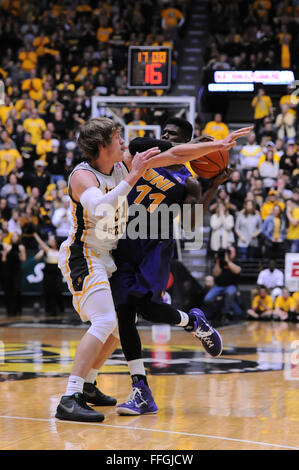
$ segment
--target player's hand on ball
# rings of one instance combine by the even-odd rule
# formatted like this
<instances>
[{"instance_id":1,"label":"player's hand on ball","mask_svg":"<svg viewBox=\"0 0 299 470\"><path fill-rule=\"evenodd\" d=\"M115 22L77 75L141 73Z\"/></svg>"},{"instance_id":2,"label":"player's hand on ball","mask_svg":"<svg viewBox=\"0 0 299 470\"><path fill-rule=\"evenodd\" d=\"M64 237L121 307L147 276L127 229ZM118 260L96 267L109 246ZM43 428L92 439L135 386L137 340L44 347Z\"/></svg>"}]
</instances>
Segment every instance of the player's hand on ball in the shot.
<instances>
[{"instance_id":1,"label":"player's hand on ball","mask_svg":"<svg viewBox=\"0 0 299 470\"><path fill-rule=\"evenodd\" d=\"M213 179L213 185L218 187L230 179L230 177L233 171L234 170L230 168L226 168L225 170L218 175Z\"/></svg>"}]
</instances>

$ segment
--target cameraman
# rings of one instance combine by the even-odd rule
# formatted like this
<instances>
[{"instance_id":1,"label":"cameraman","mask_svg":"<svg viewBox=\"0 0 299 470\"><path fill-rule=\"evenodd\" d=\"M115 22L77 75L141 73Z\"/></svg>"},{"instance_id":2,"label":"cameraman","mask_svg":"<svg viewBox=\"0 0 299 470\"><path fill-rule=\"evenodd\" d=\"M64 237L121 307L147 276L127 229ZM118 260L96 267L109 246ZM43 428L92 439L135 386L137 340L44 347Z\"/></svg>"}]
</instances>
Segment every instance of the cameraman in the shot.
<instances>
[{"instance_id":1,"label":"cameraman","mask_svg":"<svg viewBox=\"0 0 299 470\"><path fill-rule=\"evenodd\" d=\"M236 301L237 288L241 267L232 262L236 255L235 248L232 246L225 250L221 250L216 254L215 265L212 271L215 279L215 285L209 290L204 299L204 302L212 313L214 309L216 298L220 295L224 295L224 310L223 314L230 317L235 316L240 317L245 315L241 308Z\"/></svg>"}]
</instances>

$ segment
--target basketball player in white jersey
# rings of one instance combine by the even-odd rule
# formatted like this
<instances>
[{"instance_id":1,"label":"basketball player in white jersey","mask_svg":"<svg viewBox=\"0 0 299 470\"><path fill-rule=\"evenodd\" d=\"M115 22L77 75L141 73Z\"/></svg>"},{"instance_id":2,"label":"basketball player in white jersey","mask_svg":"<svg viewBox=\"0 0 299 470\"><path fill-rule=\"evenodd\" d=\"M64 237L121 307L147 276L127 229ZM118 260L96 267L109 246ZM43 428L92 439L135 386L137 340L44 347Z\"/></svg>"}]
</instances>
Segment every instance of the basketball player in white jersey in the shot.
<instances>
[{"instance_id":1,"label":"basketball player in white jersey","mask_svg":"<svg viewBox=\"0 0 299 470\"><path fill-rule=\"evenodd\" d=\"M82 126L78 140L78 145L87 161L77 165L69 177L69 191L73 207L73 225L70 236L61 246L59 254L59 266L66 280L73 297L73 304L83 321L90 321L91 325L83 337L77 349L73 366L66 390L57 408L56 417L63 420L84 421L102 421L104 416L87 405L82 393L84 382L90 372L98 362L100 354L105 359L114 348L118 338L116 315L108 279L116 268L111 253L125 229L126 217L126 196L147 168L183 163L217 150L228 150L235 145L235 139L248 133L245 129L240 129L222 141L177 146L158 156L160 149L154 148L140 154L136 154L133 160L128 154L124 159L124 142L115 123L107 118L94 118Z\"/></svg>"}]
</instances>

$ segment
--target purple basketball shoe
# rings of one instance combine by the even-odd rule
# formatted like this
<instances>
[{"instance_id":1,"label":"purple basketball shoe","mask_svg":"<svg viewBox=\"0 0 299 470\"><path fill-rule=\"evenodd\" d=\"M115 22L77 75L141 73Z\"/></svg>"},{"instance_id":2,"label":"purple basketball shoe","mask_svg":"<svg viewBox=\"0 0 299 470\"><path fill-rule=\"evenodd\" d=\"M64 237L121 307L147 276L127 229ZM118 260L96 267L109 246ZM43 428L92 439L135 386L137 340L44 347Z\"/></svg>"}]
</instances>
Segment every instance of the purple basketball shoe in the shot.
<instances>
[{"instance_id":1,"label":"purple basketball shoe","mask_svg":"<svg viewBox=\"0 0 299 470\"><path fill-rule=\"evenodd\" d=\"M158 412L158 408L155 402L150 389L144 382L145 381L141 380L133 385L133 389L128 397L127 401L121 404L116 407L116 412L120 415L133 415L150 414L154 414Z\"/></svg>"},{"instance_id":2,"label":"purple basketball shoe","mask_svg":"<svg viewBox=\"0 0 299 470\"><path fill-rule=\"evenodd\" d=\"M209 323L206 318L204 314L199 308L194 308L189 311L189 314L192 314L196 319L194 323L193 329L184 328L201 341L204 348L211 356L216 357L221 355L222 349L222 340L220 335Z\"/></svg>"}]
</instances>

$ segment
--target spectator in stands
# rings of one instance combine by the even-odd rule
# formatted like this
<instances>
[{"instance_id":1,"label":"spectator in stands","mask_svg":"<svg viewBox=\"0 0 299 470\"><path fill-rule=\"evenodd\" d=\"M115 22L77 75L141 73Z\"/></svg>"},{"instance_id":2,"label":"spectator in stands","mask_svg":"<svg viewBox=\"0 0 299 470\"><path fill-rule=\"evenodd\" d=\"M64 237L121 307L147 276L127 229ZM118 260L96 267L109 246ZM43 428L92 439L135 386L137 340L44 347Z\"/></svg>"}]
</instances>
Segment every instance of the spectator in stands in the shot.
<instances>
[{"instance_id":1,"label":"spectator in stands","mask_svg":"<svg viewBox=\"0 0 299 470\"><path fill-rule=\"evenodd\" d=\"M233 204L231 203L230 198L225 189L226 188L221 187L218 191L216 198L216 202L212 204L209 208L210 212L213 213L215 212L218 206L218 203L222 202L225 206L226 210L227 210L232 214L236 213L237 207Z\"/></svg>"},{"instance_id":2,"label":"spectator in stands","mask_svg":"<svg viewBox=\"0 0 299 470\"><path fill-rule=\"evenodd\" d=\"M41 195L42 195L46 192L47 187L50 183L50 176L49 172L45 169L46 163L42 160L36 160L34 163L34 167L35 169L31 174L29 177L29 182L28 180L29 185L31 188L36 187L39 189Z\"/></svg>"},{"instance_id":3,"label":"spectator in stands","mask_svg":"<svg viewBox=\"0 0 299 470\"><path fill-rule=\"evenodd\" d=\"M22 312L21 289L21 263L26 261L26 251L24 246L20 241L20 235L13 233L11 239L10 245L4 247L2 254L3 272L2 282L3 282L4 298L8 316L9 315L16 315Z\"/></svg>"},{"instance_id":4,"label":"spectator in stands","mask_svg":"<svg viewBox=\"0 0 299 470\"><path fill-rule=\"evenodd\" d=\"M69 196L64 195L62 199L62 207L55 210L53 214L52 221L53 226L56 227L56 235L60 244L68 237L72 223L72 214L70 200Z\"/></svg>"},{"instance_id":5,"label":"spectator in stands","mask_svg":"<svg viewBox=\"0 0 299 470\"><path fill-rule=\"evenodd\" d=\"M256 136L255 132L251 132L247 138L247 144L243 146L240 152L240 163L242 170L250 170L257 167L260 158L264 153L262 147L257 143Z\"/></svg>"},{"instance_id":6,"label":"spectator in stands","mask_svg":"<svg viewBox=\"0 0 299 470\"><path fill-rule=\"evenodd\" d=\"M19 202L20 201L25 199L25 193L24 189L21 185L17 184L17 178L15 174L11 173L9 176L8 183L3 186L0 193L1 197L7 199L7 203L8 207L12 209L17 207Z\"/></svg>"},{"instance_id":7,"label":"spectator in stands","mask_svg":"<svg viewBox=\"0 0 299 470\"><path fill-rule=\"evenodd\" d=\"M184 23L185 19L183 13L176 7L175 2L171 0L169 4L165 4L164 8L161 11L162 24L162 28L166 30L170 30L172 34L172 36L175 36L177 29L181 27Z\"/></svg>"},{"instance_id":8,"label":"spectator in stands","mask_svg":"<svg viewBox=\"0 0 299 470\"><path fill-rule=\"evenodd\" d=\"M218 140L224 139L228 136L229 132L228 126L223 122L222 121L222 116L220 113L216 113L214 117L214 120L207 123L203 131L203 134L206 134L213 137Z\"/></svg>"},{"instance_id":9,"label":"spectator in stands","mask_svg":"<svg viewBox=\"0 0 299 470\"><path fill-rule=\"evenodd\" d=\"M58 267L58 253L59 245L55 236L50 234L48 238L48 243L44 242L38 234L34 233L33 235L39 246L40 250L35 256L36 261L45 257L45 266L44 271L43 286L45 302L45 310L46 314L55 316L64 311L62 292L62 277L60 269Z\"/></svg>"},{"instance_id":10,"label":"spectator in stands","mask_svg":"<svg viewBox=\"0 0 299 470\"><path fill-rule=\"evenodd\" d=\"M8 228L9 232L13 233L17 233L18 235L22 235L22 230L19 221L20 220L19 213L19 209L13 209L12 212L10 220L8 222Z\"/></svg>"},{"instance_id":11,"label":"spectator in stands","mask_svg":"<svg viewBox=\"0 0 299 470\"><path fill-rule=\"evenodd\" d=\"M261 232L261 218L259 213L256 209L253 201L247 200L244 205L244 209L238 213L236 220L235 227L235 232L238 238L237 242L238 250L240 254L242 260L255 257L258 246L259 239L258 238Z\"/></svg>"},{"instance_id":12,"label":"spectator in stands","mask_svg":"<svg viewBox=\"0 0 299 470\"><path fill-rule=\"evenodd\" d=\"M32 135L32 144L37 145L39 141L40 141L42 137L42 133L46 130L46 124L44 120L39 117L38 110L35 108L33 108L30 117L26 118L23 123L24 129Z\"/></svg>"},{"instance_id":13,"label":"spectator in stands","mask_svg":"<svg viewBox=\"0 0 299 470\"><path fill-rule=\"evenodd\" d=\"M264 118L270 116L268 117L273 117L273 106L271 98L267 95L264 88L260 87L257 94L253 99L251 104L254 109L254 115L255 131L259 140L260 134L260 128L262 127Z\"/></svg>"},{"instance_id":14,"label":"spectator in stands","mask_svg":"<svg viewBox=\"0 0 299 470\"><path fill-rule=\"evenodd\" d=\"M281 208L277 205L275 205L272 212L264 221L262 225L262 233L264 237L267 257L274 256L280 258L283 256L284 248L284 242L286 234L286 223Z\"/></svg>"},{"instance_id":15,"label":"spectator in stands","mask_svg":"<svg viewBox=\"0 0 299 470\"><path fill-rule=\"evenodd\" d=\"M39 158L45 161L46 161L46 159L47 153L51 152L53 147L53 140L51 132L47 129L43 134L43 138L38 141L36 148L36 152Z\"/></svg>"},{"instance_id":16,"label":"spectator in stands","mask_svg":"<svg viewBox=\"0 0 299 470\"><path fill-rule=\"evenodd\" d=\"M285 208L285 204L277 199L277 191L273 189L271 189L268 193L267 199L261 208L261 216L262 220L265 220L268 216L272 214L274 206L278 205L283 212L284 208Z\"/></svg>"},{"instance_id":17,"label":"spectator in stands","mask_svg":"<svg viewBox=\"0 0 299 470\"><path fill-rule=\"evenodd\" d=\"M291 175L296 166L296 161L297 155L295 149L295 141L293 140L289 140L286 146L286 150L285 151L281 157L279 164L279 168L282 170L287 171L289 175Z\"/></svg>"},{"instance_id":18,"label":"spectator in stands","mask_svg":"<svg viewBox=\"0 0 299 470\"><path fill-rule=\"evenodd\" d=\"M275 183L278 176L279 170L279 164L275 161L274 160L274 153L272 149L268 147L267 149L265 161L262 162L259 167L259 173L261 177L262 179L263 177L263 185L266 190L268 190L272 187L273 187Z\"/></svg>"},{"instance_id":19,"label":"spectator in stands","mask_svg":"<svg viewBox=\"0 0 299 470\"><path fill-rule=\"evenodd\" d=\"M275 186L277 193L277 199L284 202L289 199L292 198L293 194L292 190L287 188L291 187L290 186L290 179L288 175L282 174L282 175L278 177Z\"/></svg>"},{"instance_id":20,"label":"spectator in stands","mask_svg":"<svg viewBox=\"0 0 299 470\"><path fill-rule=\"evenodd\" d=\"M290 318L291 318L294 312L295 306L295 302L291 295L289 291L286 287L282 287L282 295L278 296L277 297L274 304L273 319L274 320L280 320L285 321Z\"/></svg>"},{"instance_id":21,"label":"spectator in stands","mask_svg":"<svg viewBox=\"0 0 299 470\"><path fill-rule=\"evenodd\" d=\"M27 249L32 248L36 248L36 243L33 237L33 233L38 229L38 225L39 221L37 216L34 214L34 210L32 206L28 204L25 210L25 214L20 218L20 223L22 230L22 242L26 248Z\"/></svg>"},{"instance_id":22,"label":"spectator in stands","mask_svg":"<svg viewBox=\"0 0 299 470\"><path fill-rule=\"evenodd\" d=\"M294 88L291 86L287 86L286 93L286 94L281 97L279 103L281 107L283 104L287 104L289 107L289 113L293 113L295 120L297 115L296 108L298 107L299 101L299 97L295 94L294 93Z\"/></svg>"},{"instance_id":23,"label":"spectator in stands","mask_svg":"<svg viewBox=\"0 0 299 470\"><path fill-rule=\"evenodd\" d=\"M263 319L267 320L271 319L273 310L273 300L269 294L267 289L264 285L260 285L258 290L258 294L253 298L252 305L251 309L247 310L248 319L256 319L254 320Z\"/></svg>"},{"instance_id":24,"label":"spectator in stands","mask_svg":"<svg viewBox=\"0 0 299 470\"><path fill-rule=\"evenodd\" d=\"M20 153L23 161L23 170L27 176L33 169L34 162L37 158L36 150L36 146L32 143L32 137L30 133L25 133L24 136L24 140L22 144L18 147Z\"/></svg>"},{"instance_id":25,"label":"spectator in stands","mask_svg":"<svg viewBox=\"0 0 299 470\"><path fill-rule=\"evenodd\" d=\"M231 215L223 202L218 202L215 214L212 215L210 220L211 232L210 247L213 252L217 252L221 249L226 249L231 246L234 242L234 235L233 231L234 225L234 219L232 215Z\"/></svg>"},{"instance_id":26,"label":"spectator in stands","mask_svg":"<svg viewBox=\"0 0 299 470\"><path fill-rule=\"evenodd\" d=\"M274 301L276 297L281 294L281 290L284 284L284 276L283 272L276 268L276 263L275 259L270 259L268 263L268 267L260 272L258 276L257 283L258 286L265 286L269 291L271 296Z\"/></svg>"},{"instance_id":27,"label":"spectator in stands","mask_svg":"<svg viewBox=\"0 0 299 470\"><path fill-rule=\"evenodd\" d=\"M289 112L290 109L288 104L282 104L281 107L281 113L277 115L275 122L275 124L277 132L277 137L285 141L289 139L293 139L296 135L295 122L295 117L293 113Z\"/></svg>"},{"instance_id":28,"label":"spectator in stands","mask_svg":"<svg viewBox=\"0 0 299 470\"><path fill-rule=\"evenodd\" d=\"M286 215L289 223L286 235L287 251L293 253L299 253L299 209L298 205L294 199L289 199L286 204Z\"/></svg>"},{"instance_id":29,"label":"spectator in stands","mask_svg":"<svg viewBox=\"0 0 299 470\"><path fill-rule=\"evenodd\" d=\"M234 170L231 174L230 179L225 185L225 189L228 195L229 195L230 201L233 206L236 206L237 210L241 210L243 206L245 197L246 197L246 188L245 184L242 180L241 174L238 170Z\"/></svg>"},{"instance_id":30,"label":"spectator in stands","mask_svg":"<svg viewBox=\"0 0 299 470\"><path fill-rule=\"evenodd\" d=\"M0 151L0 176L4 177L8 176L13 170L15 168L16 160L21 157L20 153L17 149L12 147L11 142L7 140L3 145L3 149L1 150ZM3 178L2 179L3 182Z\"/></svg>"},{"instance_id":31,"label":"spectator in stands","mask_svg":"<svg viewBox=\"0 0 299 470\"><path fill-rule=\"evenodd\" d=\"M52 151L49 152L46 157L46 161L48 165L47 170L51 176L51 183L56 184L57 181L64 179L64 155L60 147L60 143L57 139L53 139L52 146Z\"/></svg>"},{"instance_id":32,"label":"spectator in stands","mask_svg":"<svg viewBox=\"0 0 299 470\"><path fill-rule=\"evenodd\" d=\"M214 310L214 305L216 298L220 295L224 295L224 304L223 313L224 315L241 317L244 313L236 301L237 287L239 280L239 275L241 271L241 267L235 264L234 261L236 253L235 248L231 246L230 249L222 250L216 255L215 264L213 270L213 275L215 280L215 284L204 297L204 302L212 313Z\"/></svg>"}]
</instances>

